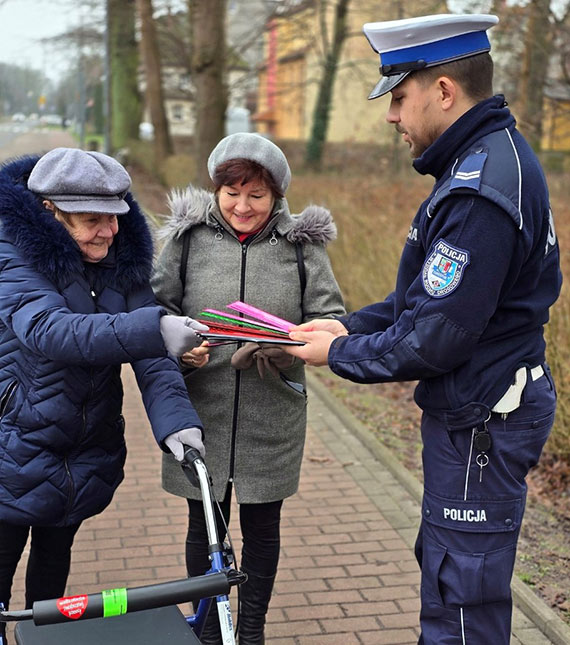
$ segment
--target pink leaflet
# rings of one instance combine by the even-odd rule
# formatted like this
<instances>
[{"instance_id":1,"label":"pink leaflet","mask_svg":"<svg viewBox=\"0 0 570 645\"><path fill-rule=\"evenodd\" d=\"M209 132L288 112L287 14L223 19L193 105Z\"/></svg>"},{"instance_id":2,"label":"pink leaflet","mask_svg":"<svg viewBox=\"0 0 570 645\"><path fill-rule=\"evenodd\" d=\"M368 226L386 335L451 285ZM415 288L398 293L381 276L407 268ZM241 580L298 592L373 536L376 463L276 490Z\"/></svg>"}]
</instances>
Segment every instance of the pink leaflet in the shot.
<instances>
[{"instance_id":1,"label":"pink leaflet","mask_svg":"<svg viewBox=\"0 0 570 645\"><path fill-rule=\"evenodd\" d=\"M288 331L295 326L293 323L289 322L255 307L246 303L240 301L236 301L225 306L229 308L240 312L258 319L266 323L274 326L283 331Z\"/></svg>"},{"instance_id":2,"label":"pink leaflet","mask_svg":"<svg viewBox=\"0 0 570 645\"><path fill-rule=\"evenodd\" d=\"M217 310L208 308L203 310L203 311L233 319L237 321L246 322L254 324L259 325L261 324L259 320L255 320L247 318L235 316L226 312L224 312ZM266 324L267 328L272 329L278 331L289 331L286 329L273 325Z\"/></svg>"}]
</instances>

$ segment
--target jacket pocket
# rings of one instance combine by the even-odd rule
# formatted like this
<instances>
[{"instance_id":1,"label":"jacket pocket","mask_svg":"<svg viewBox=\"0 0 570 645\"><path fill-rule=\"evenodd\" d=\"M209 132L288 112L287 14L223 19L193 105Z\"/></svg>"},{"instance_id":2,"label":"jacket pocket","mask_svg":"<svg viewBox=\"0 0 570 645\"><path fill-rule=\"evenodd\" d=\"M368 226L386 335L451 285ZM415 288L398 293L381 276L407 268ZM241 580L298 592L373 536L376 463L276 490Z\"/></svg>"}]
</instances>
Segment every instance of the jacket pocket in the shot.
<instances>
[{"instance_id":1,"label":"jacket pocket","mask_svg":"<svg viewBox=\"0 0 570 645\"><path fill-rule=\"evenodd\" d=\"M1 419L9 409L14 397L15 392L19 382L15 379L10 382L0 399L0 417Z\"/></svg>"}]
</instances>

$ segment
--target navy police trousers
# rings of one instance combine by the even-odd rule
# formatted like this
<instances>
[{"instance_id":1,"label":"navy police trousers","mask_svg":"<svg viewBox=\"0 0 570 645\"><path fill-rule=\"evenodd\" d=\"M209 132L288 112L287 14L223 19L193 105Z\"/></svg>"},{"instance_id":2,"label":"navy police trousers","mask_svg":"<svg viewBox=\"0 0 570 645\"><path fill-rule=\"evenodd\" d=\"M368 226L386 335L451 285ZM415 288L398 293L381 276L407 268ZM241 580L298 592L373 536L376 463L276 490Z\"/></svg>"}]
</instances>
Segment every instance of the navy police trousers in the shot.
<instances>
[{"instance_id":1,"label":"navy police trousers","mask_svg":"<svg viewBox=\"0 0 570 645\"><path fill-rule=\"evenodd\" d=\"M483 427L450 431L442 420L424 413L422 420L424 491L421 525L416 544L416 556L421 569L421 635L418 643L426 645L508 645L510 640L512 605L510 584L515 562L516 546L526 501L526 474L538 460L553 423L556 404L556 392L549 370L544 365L544 374L534 382L529 374L519 407L507 415L493 413L486 424L492 444L487 451L478 450L476 435Z\"/></svg>"}]
</instances>

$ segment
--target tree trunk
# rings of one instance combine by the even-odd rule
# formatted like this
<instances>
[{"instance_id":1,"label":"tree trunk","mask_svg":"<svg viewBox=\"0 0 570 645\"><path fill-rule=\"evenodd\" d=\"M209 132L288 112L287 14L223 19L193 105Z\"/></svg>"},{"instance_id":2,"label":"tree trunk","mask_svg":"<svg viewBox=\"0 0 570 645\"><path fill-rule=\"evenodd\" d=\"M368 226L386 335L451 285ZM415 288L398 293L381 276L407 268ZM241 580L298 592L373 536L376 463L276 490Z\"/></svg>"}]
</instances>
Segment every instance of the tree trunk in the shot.
<instances>
[{"instance_id":1,"label":"tree trunk","mask_svg":"<svg viewBox=\"0 0 570 645\"><path fill-rule=\"evenodd\" d=\"M543 108L543 94L547 76L551 51L552 36L549 18L550 14L550 0L532 0L529 6L529 16L525 39L525 49L521 88L521 106L519 124L520 129L535 150L540 150L542 134Z\"/></svg>"},{"instance_id":2,"label":"tree trunk","mask_svg":"<svg viewBox=\"0 0 570 645\"><path fill-rule=\"evenodd\" d=\"M141 42L146 82L146 100L149 109L154 130L154 143L155 161L159 167L161 163L165 158L173 153L173 147L169 132L168 123L165 112L163 96L161 65L153 13L152 0L137 0L137 5L141 22Z\"/></svg>"},{"instance_id":3,"label":"tree trunk","mask_svg":"<svg viewBox=\"0 0 570 645\"><path fill-rule=\"evenodd\" d=\"M111 152L126 146L129 140L138 139L138 133L142 112L141 98L137 87L138 49L135 37L135 0L107 0L107 17L110 81L110 112L111 126L109 130L111 137Z\"/></svg>"},{"instance_id":4,"label":"tree trunk","mask_svg":"<svg viewBox=\"0 0 570 645\"><path fill-rule=\"evenodd\" d=\"M346 37L346 15L350 0L339 0L335 9L334 31L332 43L326 47L324 64L314 111L311 135L307 144L306 155L306 161L309 166L317 169L321 166L323 150L327 135L328 126L335 79L343 43ZM326 12L326 1L321 3L319 11ZM325 23L326 17L322 13L321 24Z\"/></svg>"},{"instance_id":5,"label":"tree trunk","mask_svg":"<svg viewBox=\"0 0 570 645\"><path fill-rule=\"evenodd\" d=\"M195 91L195 110L194 151L197 166L195 181L200 186L207 187L211 185L207 169L207 160L211 151L224 135L225 116L227 105L227 91L224 81L226 57L225 22L226 0L189 0L191 31L191 75Z\"/></svg>"}]
</instances>

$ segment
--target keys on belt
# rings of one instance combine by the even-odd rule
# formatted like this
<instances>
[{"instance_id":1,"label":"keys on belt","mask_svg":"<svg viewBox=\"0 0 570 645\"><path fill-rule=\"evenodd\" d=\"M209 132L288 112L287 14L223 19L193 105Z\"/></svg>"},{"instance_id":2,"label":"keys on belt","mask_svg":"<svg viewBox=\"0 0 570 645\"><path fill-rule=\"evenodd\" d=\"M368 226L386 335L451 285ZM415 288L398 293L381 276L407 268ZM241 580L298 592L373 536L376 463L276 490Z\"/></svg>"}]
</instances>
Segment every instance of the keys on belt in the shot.
<instances>
[{"instance_id":1,"label":"keys on belt","mask_svg":"<svg viewBox=\"0 0 570 645\"><path fill-rule=\"evenodd\" d=\"M514 382L503 396L491 410L493 412L500 413L505 419L510 412L517 409L520 405L522 393L527 383L528 372L533 382L537 380L544 375L544 370L541 364L529 370L525 367L522 367L516 371ZM483 474L483 470L489 463L489 456L492 446L492 439L487 426L487 422L491 416L489 413L489 418L484 422L482 428L473 428L473 446L476 452L475 461L479 468L479 483L482 484Z\"/></svg>"},{"instance_id":2,"label":"keys on belt","mask_svg":"<svg viewBox=\"0 0 570 645\"><path fill-rule=\"evenodd\" d=\"M541 364L529 370L525 367L519 368L516 372L514 382L492 409L492 412L507 414L515 410L519 407L522 393L527 383L529 371L532 381L535 381L544 375L544 370Z\"/></svg>"}]
</instances>

